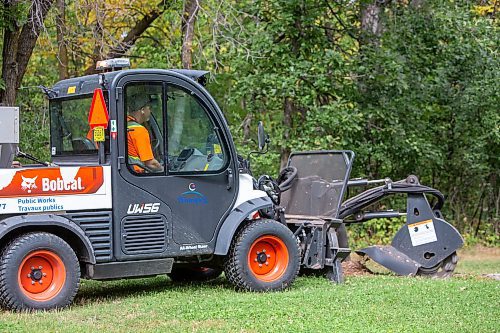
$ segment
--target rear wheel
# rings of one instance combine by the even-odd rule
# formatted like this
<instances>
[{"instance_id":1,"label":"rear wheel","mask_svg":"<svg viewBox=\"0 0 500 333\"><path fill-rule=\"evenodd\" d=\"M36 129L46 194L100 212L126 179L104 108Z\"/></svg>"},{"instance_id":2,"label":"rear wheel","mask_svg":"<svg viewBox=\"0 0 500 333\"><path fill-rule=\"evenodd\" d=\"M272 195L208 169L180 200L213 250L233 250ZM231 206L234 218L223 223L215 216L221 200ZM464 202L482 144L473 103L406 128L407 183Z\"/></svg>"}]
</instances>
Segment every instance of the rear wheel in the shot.
<instances>
[{"instance_id":1,"label":"rear wheel","mask_svg":"<svg viewBox=\"0 0 500 333\"><path fill-rule=\"evenodd\" d=\"M72 248L62 239L52 234L43 232L25 234L14 239L3 249L0 259L0 304L5 308L18 311L29 310L62 308L68 306L72 301L79 287L80 269L78 260Z\"/></svg>"},{"instance_id":2,"label":"rear wheel","mask_svg":"<svg viewBox=\"0 0 500 333\"><path fill-rule=\"evenodd\" d=\"M174 267L168 275L172 281L177 282L203 281L209 281L217 278L222 274L223 270L219 268L197 267Z\"/></svg>"},{"instance_id":3,"label":"rear wheel","mask_svg":"<svg viewBox=\"0 0 500 333\"><path fill-rule=\"evenodd\" d=\"M262 219L244 226L233 240L225 264L224 269L226 276L230 282L240 289L252 291L259 291L282 290L290 286L297 276L300 264L299 247L291 231L281 223L273 220Z\"/></svg>"},{"instance_id":4,"label":"rear wheel","mask_svg":"<svg viewBox=\"0 0 500 333\"><path fill-rule=\"evenodd\" d=\"M458 256L456 252L454 252L446 258L441 262L435 266L430 268L419 268L417 275L430 277L435 278L447 278L452 276L458 262Z\"/></svg>"}]
</instances>

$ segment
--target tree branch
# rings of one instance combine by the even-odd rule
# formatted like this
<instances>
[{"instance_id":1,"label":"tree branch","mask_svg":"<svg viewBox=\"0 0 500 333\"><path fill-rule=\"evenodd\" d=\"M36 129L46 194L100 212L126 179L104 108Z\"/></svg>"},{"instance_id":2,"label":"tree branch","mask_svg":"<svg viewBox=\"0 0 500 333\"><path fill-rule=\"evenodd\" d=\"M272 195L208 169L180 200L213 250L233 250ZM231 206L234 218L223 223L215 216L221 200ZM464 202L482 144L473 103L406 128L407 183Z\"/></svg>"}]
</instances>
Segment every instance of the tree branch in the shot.
<instances>
[{"instance_id":1,"label":"tree branch","mask_svg":"<svg viewBox=\"0 0 500 333\"><path fill-rule=\"evenodd\" d=\"M107 59L113 58L120 57L127 53L130 49L141 36L151 25L158 17L164 13L167 8L167 0L163 0L158 3L157 8L153 10L149 13L144 15L142 19L138 21L134 27L132 27L119 43L108 52L105 57ZM84 71L86 75L95 73L95 63ZM170 5L172 2L170 0Z\"/></svg>"}]
</instances>

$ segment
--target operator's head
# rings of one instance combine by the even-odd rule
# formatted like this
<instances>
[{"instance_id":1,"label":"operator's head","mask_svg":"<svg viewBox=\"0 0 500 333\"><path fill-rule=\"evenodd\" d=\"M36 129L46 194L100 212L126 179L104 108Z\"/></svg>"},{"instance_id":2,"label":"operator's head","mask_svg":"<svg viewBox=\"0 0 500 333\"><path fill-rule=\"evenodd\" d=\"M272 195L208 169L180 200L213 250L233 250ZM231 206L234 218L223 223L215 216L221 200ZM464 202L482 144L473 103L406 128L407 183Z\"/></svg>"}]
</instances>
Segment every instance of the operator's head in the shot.
<instances>
[{"instance_id":1,"label":"operator's head","mask_svg":"<svg viewBox=\"0 0 500 333\"><path fill-rule=\"evenodd\" d=\"M151 106L153 101L149 94L144 93L142 94L138 93L130 96L130 100L126 102L128 102L128 113L134 117L138 123L143 123L149 121L151 114Z\"/></svg>"}]
</instances>

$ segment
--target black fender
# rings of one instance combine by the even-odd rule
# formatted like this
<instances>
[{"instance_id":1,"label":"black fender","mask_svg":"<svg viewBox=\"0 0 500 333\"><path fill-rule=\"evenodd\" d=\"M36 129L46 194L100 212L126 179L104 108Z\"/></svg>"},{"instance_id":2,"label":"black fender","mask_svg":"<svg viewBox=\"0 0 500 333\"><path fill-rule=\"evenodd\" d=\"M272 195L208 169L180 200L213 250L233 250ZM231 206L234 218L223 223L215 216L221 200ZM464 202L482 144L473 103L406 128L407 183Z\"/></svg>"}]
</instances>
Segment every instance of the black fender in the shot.
<instances>
[{"instance_id":1,"label":"black fender","mask_svg":"<svg viewBox=\"0 0 500 333\"><path fill-rule=\"evenodd\" d=\"M80 227L69 219L57 215L49 214L45 214L43 215L20 215L4 219L0 221L0 243L2 243L2 239L7 235L20 229L26 229L27 233L31 230L44 230L56 228L60 230L63 229L70 233L79 239L83 245L81 253L81 259L86 262L94 265L96 262L94 251L89 239L88 238Z\"/></svg>"},{"instance_id":2,"label":"black fender","mask_svg":"<svg viewBox=\"0 0 500 333\"><path fill-rule=\"evenodd\" d=\"M251 213L261 209L273 207L272 200L268 197L260 197L258 198L249 200L241 204L232 211L225 220L222 225L217 236L214 255L225 255L227 254L235 233L240 225Z\"/></svg>"}]
</instances>

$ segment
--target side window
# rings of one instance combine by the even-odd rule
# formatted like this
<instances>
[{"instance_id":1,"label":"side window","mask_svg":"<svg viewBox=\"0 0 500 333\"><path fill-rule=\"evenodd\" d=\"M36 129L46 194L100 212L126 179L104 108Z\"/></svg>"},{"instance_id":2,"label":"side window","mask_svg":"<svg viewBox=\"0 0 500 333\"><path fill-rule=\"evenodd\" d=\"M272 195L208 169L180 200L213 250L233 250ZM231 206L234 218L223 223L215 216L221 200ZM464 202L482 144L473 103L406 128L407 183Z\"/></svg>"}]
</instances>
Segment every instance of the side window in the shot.
<instances>
[{"instance_id":1,"label":"side window","mask_svg":"<svg viewBox=\"0 0 500 333\"><path fill-rule=\"evenodd\" d=\"M54 99L50 100L51 133L51 150L53 156L68 155L93 154L97 154L98 145L93 140L93 133L88 124L88 117L91 105L92 95L82 95L63 99ZM109 152L109 140L105 140L105 149ZM104 91L104 97L107 104L107 93ZM108 130L105 135L108 137Z\"/></svg>"},{"instance_id":2,"label":"side window","mask_svg":"<svg viewBox=\"0 0 500 333\"><path fill-rule=\"evenodd\" d=\"M125 90L125 105L127 133L127 161L129 169L134 173L143 175L163 173L164 156L163 123L163 91L161 83L134 83L126 85Z\"/></svg>"},{"instance_id":3,"label":"side window","mask_svg":"<svg viewBox=\"0 0 500 333\"><path fill-rule=\"evenodd\" d=\"M178 87L169 86L167 92L167 115L168 137L168 152L170 161L168 167L170 173L185 172L194 172L199 173L212 172L220 170L224 167L227 158L227 154L215 129L214 123L210 119L201 103L192 95L188 92Z\"/></svg>"}]
</instances>

